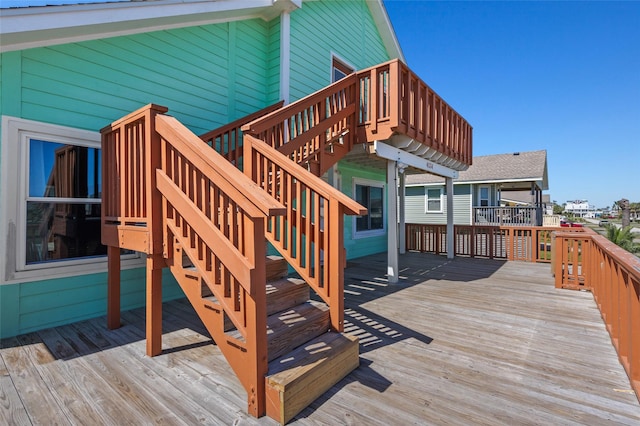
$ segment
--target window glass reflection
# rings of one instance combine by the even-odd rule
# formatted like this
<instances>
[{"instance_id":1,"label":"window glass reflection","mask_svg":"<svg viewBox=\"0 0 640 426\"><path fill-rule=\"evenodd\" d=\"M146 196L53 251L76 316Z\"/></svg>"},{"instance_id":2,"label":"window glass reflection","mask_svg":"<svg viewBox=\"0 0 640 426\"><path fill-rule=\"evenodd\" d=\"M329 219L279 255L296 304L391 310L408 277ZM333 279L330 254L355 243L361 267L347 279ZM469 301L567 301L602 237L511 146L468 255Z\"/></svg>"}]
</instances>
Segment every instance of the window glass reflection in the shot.
<instances>
[{"instance_id":1,"label":"window glass reflection","mask_svg":"<svg viewBox=\"0 0 640 426\"><path fill-rule=\"evenodd\" d=\"M101 184L100 180L101 166L101 154L99 149L31 139L29 146L29 197L93 198L101 198Z\"/></svg>"}]
</instances>

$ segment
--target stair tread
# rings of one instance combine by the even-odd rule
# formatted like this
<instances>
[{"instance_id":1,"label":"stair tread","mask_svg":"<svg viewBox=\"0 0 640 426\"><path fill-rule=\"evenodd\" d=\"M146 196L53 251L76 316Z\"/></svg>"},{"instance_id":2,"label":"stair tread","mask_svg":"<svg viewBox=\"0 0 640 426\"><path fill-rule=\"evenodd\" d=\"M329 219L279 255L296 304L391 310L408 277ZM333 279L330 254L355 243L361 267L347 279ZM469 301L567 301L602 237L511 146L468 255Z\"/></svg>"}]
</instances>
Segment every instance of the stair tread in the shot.
<instances>
[{"instance_id":1,"label":"stair tread","mask_svg":"<svg viewBox=\"0 0 640 426\"><path fill-rule=\"evenodd\" d=\"M296 380L303 374L311 370L316 365L338 352L345 346L359 341L357 337L343 333L331 332L327 332L288 353L281 357L274 360L269 363L269 372L267 376L268 383L282 389Z\"/></svg>"},{"instance_id":2,"label":"stair tread","mask_svg":"<svg viewBox=\"0 0 640 426\"><path fill-rule=\"evenodd\" d=\"M270 361L277 358L323 333L327 332L330 327L329 308L325 303L314 301L307 301L307 302L286 310L275 313L267 318L268 360Z\"/></svg>"},{"instance_id":3,"label":"stair tread","mask_svg":"<svg viewBox=\"0 0 640 426\"><path fill-rule=\"evenodd\" d=\"M359 349L357 337L335 332L329 332L323 334L281 357L269 363L269 373L265 379L267 402L267 415L283 424L289 422L293 417L359 366Z\"/></svg>"}]
</instances>

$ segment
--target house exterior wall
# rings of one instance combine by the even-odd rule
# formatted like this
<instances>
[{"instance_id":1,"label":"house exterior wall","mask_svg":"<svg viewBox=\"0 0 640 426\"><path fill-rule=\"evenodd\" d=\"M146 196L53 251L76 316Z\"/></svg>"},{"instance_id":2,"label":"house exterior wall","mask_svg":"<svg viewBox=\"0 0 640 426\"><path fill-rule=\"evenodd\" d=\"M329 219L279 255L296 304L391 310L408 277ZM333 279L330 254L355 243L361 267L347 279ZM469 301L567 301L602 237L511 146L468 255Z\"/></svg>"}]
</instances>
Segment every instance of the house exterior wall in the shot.
<instances>
[{"instance_id":1,"label":"house exterior wall","mask_svg":"<svg viewBox=\"0 0 640 426\"><path fill-rule=\"evenodd\" d=\"M0 57L0 114L96 132L109 123L148 103L167 106L170 113L198 135L279 100L280 66L280 17L267 22L257 19L161 31L3 53ZM358 68L364 68L389 59L365 2L339 2L319 1L304 3L302 8L291 13L291 101L305 96L327 85L330 80L331 52ZM7 337L43 328L103 315L106 310L106 272L104 267L96 272L62 278L44 279L21 282L0 280L0 337ZM144 268L122 270L122 309L128 309L145 305ZM354 241L351 237L351 219L345 218L345 242L350 258L386 250L386 237ZM165 269L163 287L165 300L181 297L183 292ZM357 171L343 165L345 179L362 176L381 181L386 180L384 171ZM0 196L10 183L0 181Z\"/></svg>"},{"instance_id":2,"label":"house exterior wall","mask_svg":"<svg viewBox=\"0 0 640 426\"><path fill-rule=\"evenodd\" d=\"M279 56L279 44L271 44L271 32L279 25L257 19L251 20L163 31L3 53L0 57L2 101L0 105L0 114L96 132L112 121L148 103L154 103L167 106L172 114L198 135L265 106L278 92L279 79L269 67ZM106 314L106 267L96 267L96 273L26 282L0 282L0 338ZM122 309L130 309L145 304L145 272L142 267L122 271ZM164 270L163 291L166 300L184 296L169 271ZM0 181L0 192L10 183Z\"/></svg>"},{"instance_id":3,"label":"house exterior wall","mask_svg":"<svg viewBox=\"0 0 640 426\"><path fill-rule=\"evenodd\" d=\"M295 101L328 85L331 80L332 53L357 69L362 69L391 59L385 49L365 1L312 1L303 3L302 8L291 13L291 101Z\"/></svg>"},{"instance_id":4,"label":"house exterior wall","mask_svg":"<svg viewBox=\"0 0 640 426\"><path fill-rule=\"evenodd\" d=\"M405 217L406 223L427 224L440 224L445 225L447 221L446 190L445 185L437 186L422 186L410 186L405 188ZM471 225L472 184L459 184L454 186L453 204L454 206L454 224L459 225ZM425 188L433 188L442 189L442 212L434 213L427 213L425 202Z\"/></svg>"}]
</instances>

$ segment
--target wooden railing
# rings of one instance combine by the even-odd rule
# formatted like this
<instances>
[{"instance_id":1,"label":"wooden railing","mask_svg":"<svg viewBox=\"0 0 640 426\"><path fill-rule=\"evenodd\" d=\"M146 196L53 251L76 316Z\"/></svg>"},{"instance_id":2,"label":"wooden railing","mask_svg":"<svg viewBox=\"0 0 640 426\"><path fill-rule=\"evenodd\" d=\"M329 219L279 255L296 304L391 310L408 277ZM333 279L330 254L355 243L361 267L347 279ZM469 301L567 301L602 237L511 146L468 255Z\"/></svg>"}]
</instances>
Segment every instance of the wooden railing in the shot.
<instances>
[{"instance_id":1,"label":"wooden railing","mask_svg":"<svg viewBox=\"0 0 640 426\"><path fill-rule=\"evenodd\" d=\"M344 301L344 285L343 270L346 265L346 256L344 248L344 215L362 215L368 213L364 207L282 155L269 145L249 135L244 136L245 173L265 191L286 207L286 213L282 216L270 218L267 227L267 239L285 258L298 273L330 307L331 327L338 331L343 331Z\"/></svg>"},{"instance_id":2,"label":"wooden railing","mask_svg":"<svg viewBox=\"0 0 640 426\"><path fill-rule=\"evenodd\" d=\"M262 109L204 134L200 135L200 138L217 152L242 171L242 156L243 152L242 145L242 134L241 127L246 124L259 118L269 113L277 110L283 106L284 100Z\"/></svg>"},{"instance_id":3,"label":"wooden railing","mask_svg":"<svg viewBox=\"0 0 640 426\"><path fill-rule=\"evenodd\" d=\"M472 164L472 128L464 118L459 114L401 61L397 59L357 72L358 81L359 107L358 115L359 141L385 140L395 133L408 136L462 164L468 165Z\"/></svg>"},{"instance_id":4,"label":"wooden railing","mask_svg":"<svg viewBox=\"0 0 640 426\"><path fill-rule=\"evenodd\" d=\"M151 148L159 145L159 138L154 131L156 115L167 112L167 108L151 104L134 112L102 129L102 243L107 246L127 248L148 254L162 253L162 239L147 239L148 232L155 231L161 236L162 229L161 206L160 198L155 194L155 169L160 163L160 151Z\"/></svg>"},{"instance_id":5,"label":"wooden railing","mask_svg":"<svg viewBox=\"0 0 640 426\"><path fill-rule=\"evenodd\" d=\"M640 259L590 229L586 229L584 233L578 234L567 232L563 231L556 233L555 273L556 287L591 291L598 306L620 360L628 375L633 389L640 401Z\"/></svg>"},{"instance_id":6,"label":"wooden railing","mask_svg":"<svg viewBox=\"0 0 640 426\"><path fill-rule=\"evenodd\" d=\"M263 141L294 162L301 165L319 177L351 150L355 139L357 95L355 75L351 75L317 92L242 127L243 132Z\"/></svg>"},{"instance_id":7,"label":"wooden railing","mask_svg":"<svg viewBox=\"0 0 640 426\"><path fill-rule=\"evenodd\" d=\"M529 227L542 225L542 209L537 207L501 207L493 206L491 207L473 207L473 223L476 225L485 226L489 225L496 226L520 226Z\"/></svg>"},{"instance_id":8,"label":"wooden railing","mask_svg":"<svg viewBox=\"0 0 640 426\"><path fill-rule=\"evenodd\" d=\"M297 163L320 176L341 158L342 154L349 152L354 144L387 139L396 134L406 135L434 150L447 156L450 161L470 165L472 160L472 128L465 120L403 63L398 59L355 73L315 93L244 126L242 131L264 141Z\"/></svg>"},{"instance_id":9,"label":"wooden railing","mask_svg":"<svg viewBox=\"0 0 640 426\"><path fill-rule=\"evenodd\" d=\"M553 244L552 233L561 229L554 227L536 227L482 226L454 225L454 255L463 256L547 263L552 261L552 248ZM447 254L447 225L415 224L406 224L406 250L442 254ZM583 228L570 228L574 232L581 232Z\"/></svg>"},{"instance_id":10,"label":"wooden railing","mask_svg":"<svg viewBox=\"0 0 640 426\"><path fill-rule=\"evenodd\" d=\"M204 322L249 395L249 412L258 417L264 412L264 378L267 372L266 299L266 260L265 225L268 218L285 213L285 207L263 191L225 159L207 146L174 118L163 114L166 108L149 105L103 129L103 178L104 192L103 239L108 246L139 249L147 254L147 354L154 355L160 354L161 316L161 268L168 265L177 273L188 275L183 269L183 253L194 266L192 285L185 286L185 280L177 279L197 311L203 316L201 279L215 297L215 302L236 327L241 339L224 334L222 315L217 322ZM120 305L114 300L119 290L119 251L109 249L109 316ZM118 326L113 318L109 325Z\"/></svg>"}]
</instances>

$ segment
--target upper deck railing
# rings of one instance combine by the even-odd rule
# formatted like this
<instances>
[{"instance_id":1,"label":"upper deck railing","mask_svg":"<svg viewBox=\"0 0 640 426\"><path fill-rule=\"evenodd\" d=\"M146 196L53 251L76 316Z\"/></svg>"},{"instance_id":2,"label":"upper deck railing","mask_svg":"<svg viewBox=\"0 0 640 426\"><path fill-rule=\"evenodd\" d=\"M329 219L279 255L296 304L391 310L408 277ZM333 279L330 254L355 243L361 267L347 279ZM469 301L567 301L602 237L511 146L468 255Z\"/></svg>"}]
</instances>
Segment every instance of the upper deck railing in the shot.
<instances>
[{"instance_id":1,"label":"upper deck railing","mask_svg":"<svg viewBox=\"0 0 640 426\"><path fill-rule=\"evenodd\" d=\"M359 138L369 141L386 139L395 134L405 135L455 160L467 165L472 164L472 128L469 123L400 60L397 59L357 72L360 102L358 119L359 131Z\"/></svg>"},{"instance_id":2,"label":"upper deck railing","mask_svg":"<svg viewBox=\"0 0 640 426\"><path fill-rule=\"evenodd\" d=\"M402 62L396 59L352 74L323 89L243 126L242 131L264 141L294 161L320 176L334 164L356 144L388 139L394 135L405 135L424 145L424 151L431 149L460 164L470 165L472 160L472 128L464 119Z\"/></svg>"}]
</instances>

